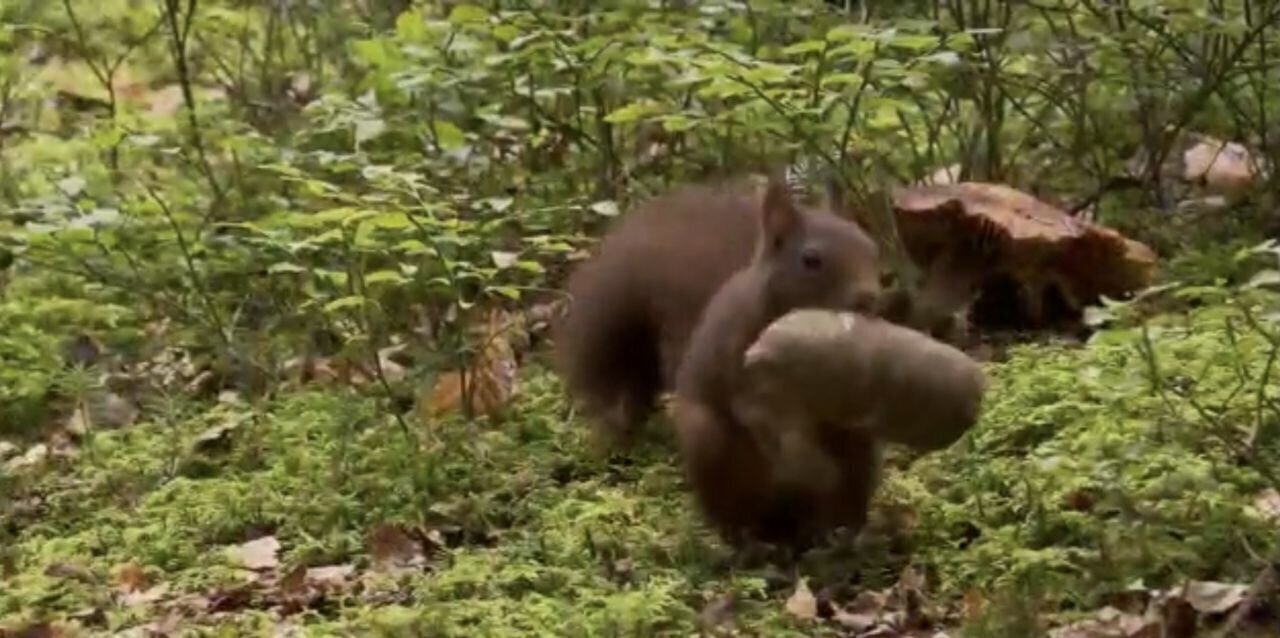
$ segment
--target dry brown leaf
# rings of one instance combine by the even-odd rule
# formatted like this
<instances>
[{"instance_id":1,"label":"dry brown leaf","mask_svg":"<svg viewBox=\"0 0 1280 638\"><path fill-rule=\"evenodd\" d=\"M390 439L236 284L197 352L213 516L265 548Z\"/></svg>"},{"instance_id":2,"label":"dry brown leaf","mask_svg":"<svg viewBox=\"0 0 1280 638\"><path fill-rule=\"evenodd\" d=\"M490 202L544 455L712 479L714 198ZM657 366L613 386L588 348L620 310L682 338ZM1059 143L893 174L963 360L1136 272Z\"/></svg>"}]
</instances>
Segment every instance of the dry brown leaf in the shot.
<instances>
[{"instance_id":1,"label":"dry brown leaf","mask_svg":"<svg viewBox=\"0 0 1280 638\"><path fill-rule=\"evenodd\" d=\"M1248 585L1201 581L1194 581L1187 584L1181 592L1181 597L1185 600L1197 611L1203 614L1220 614L1229 611L1242 603L1245 599L1249 589Z\"/></svg>"},{"instance_id":2,"label":"dry brown leaf","mask_svg":"<svg viewBox=\"0 0 1280 638\"><path fill-rule=\"evenodd\" d=\"M279 565L277 555L281 546L278 540L273 536L265 536L229 549L229 553L235 562L251 570L258 570L273 569Z\"/></svg>"},{"instance_id":3,"label":"dry brown leaf","mask_svg":"<svg viewBox=\"0 0 1280 638\"><path fill-rule=\"evenodd\" d=\"M232 433L239 428L245 419L242 414L227 418L221 423L207 429L197 436L193 443L193 450L198 453L209 454L224 451L230 446Z\"/></svg>"},{"instance_id":4,"label":"dry brown leaf","mask_svg":"<svg viewBox=\"0 0 1280 638\"><path fill-rule=\"evenodd\" d=\"M127 563L118 566L115 572L115 578L118 590L124 593L136 592L145 589L149 586L149 580L144 568L134 563Z\"/></svg>"},{"instance_id":5,"label":"dry brown leaf","mask_svg":"<svg viewBox=\"0 0 1280 638\"><path fill-rule=\"evenodd\" d=\"M158 118L171 116L182 107L184 98L181 86L177 84L172 84L155 90L150 94L149 105L149 116Z\"/></svg>"},{"instance_id":6,"label":"dry brown leaf","mask_svg":"<svg viewBox=\"0 0 1280 638\"><path fill-rule=\"evenodd\" d=\"M1273 488L1268 488L1257 495L1254 500L1252 508L1256 511L1255 515L1262 519L1280 523L1280 492Z\"/></svg>"},{"instance_id":7,"label":"dry brown leaf","mask_svg":"<svg viewBox=\"0 0 1280 638\"><path fill-rule=\"evenodd\" d=\"M169 593L170 587L168 583L162 583L145 590L137 591L137 590L124 593L120 596L120 601L125 605L131 607L139 607L149 605L162 599Z\"/></svg>"},{"instance_id":8,"label":"dry brown leaf","mask_svg":"<svg viewBox=\"0 0 1280 638\"><path fill-rule=\"evenodd\" d=\"M422 546L397 525L384 524L375 526L370 532L368 539L368 548L376 568L389 571L394 571L423 564L425 560Z\"/></svg>"},{"instance_id":9,"label":"dry brown leaf","mask_svg":"<svg viewBox=\"0 0 1280 638\"><path fill-rule=\"evenodd\" d=\"M734 612L736 604L736 596L732 591L714 597L699 613L698 622L703 631L713 631L732 628L734 621Z\"/></svg>"},{"instance_id":10,"label":"dry brown leaf","mask_svg":"<svg viewBox=\"0 0 1280 638\"><path fill-rule=\"evenodd\" d=\"M801 578L798 582L794 591L787 601L785 607L788 613L803 620L815 620L818 615L818 601L809 588L807 578Z\"/></svg>"},{"instance_id":11,"label":"dry brown leaf","mask_svg":"<svg viewBox=\"0 0 1280 638\"><path fill-rule=\"evenodd\" d=\"M97 579L89 569L79 564L68 562L57 562L47 566L44 573L48 576L72 580L88 584L94 584Z\"/></svg>"},{"instance_id":12,"label":"dry brown leaf","mask_svg":"<svg viewBox=\"0 0 1280 638\"><path fill-rule=\"evenodd\" d=\"M40 622L27 625L15 630L11 633L0 633L7 638L11 635L14 638L61 638L68 634L62 628L54 624L47 622Z\"/></svg>"},{"instance_id":13,"label":"dry brown leaf","mask_svg":"<svg viewBox=\"0 0 1280 638\"><path fill-rule=\"evenodd\" d=\"M184 618L180 612L172 610L165 613L165 615L141 627L147 636L155 638L166 638L177 635L182 627Z\"/></svg>"},{"instance_id":14,"label":"dry brown leaf","mask_svg":"<svg viewBox=\"0 0 1280 638\"><path fill-rule=\"evenodd\" d=\"M278 582L277 586L281 593L288 597L298 597L305 596L308 590L307 575L308 570L302 565L297 565L286 573Z\"/></svg>"},{"instance_id":15,"label":"dry brown leaf","mask_svg":"<svg viewBox=\"0 0 1280 638\"><path fill-rule=\"evenodd\" d=\"M860 634L874 628L879 624L880 616L878 613L866 612L850 612L843 609L836 609L834 616L834 620L843 627L850 629Z\"/></svg>"},{"instance_id":16,"label":"dry brown leaf","mask_svg":"<svg viewBox=\"0 0 1280 638\"><path fill-rule=\"evenodd\" d=\"M45 462L49 456L50 451L48 446L42 442L31 447L24 453L18 456L13 457L6 462L4 467L7 472L15 472L20 470L37 466Z\"/></svg>"},{"instance_id":17,"label":"dry brown leaf","mask_svg":"<svg viewBox=\"0 0 1280 638\"><path fill-rule=\"evenodd\" d=\"M970 589L965 592L962 599L962 617L968 620L975 619L981 615L986 606L986 600L982 593L975 589Z\"/></svg>"},{"instance_id":18,"label":"dry brown leaf","mask_svg":"<svg viewBox=\"0 0 1280 638\"><path fill-rule=\"evenodd\" d=\"M1161 629L1159 620L1144 616L1124 613L1112 607L1105 607L1096 614L1095 618L1085 620L1052 630L1049 634L1050 638L1159 638Z\"/></svg>"},{"instance_id":19,"label":"dry brown leaf","mask_svg":"<svg viewBox=\"0 0 1280 638\"><path fill-rule=\"evenodd\" d=\"M470 394L470 411L474 414L482 414L490 418L497 418L515 394L517 366L512 340L522 323L514 316L500 309L491 310L484 326L472 330L473 335L483 346L465 373L457 370L445 372L438 376L434 384L421 392L418 398L419 419L428 427L445 415L465 409L466 394Z\"/></svg>"},{"instance_id":20,"label":"dry brown leaf","mask_svg":"<svg viewBox=\"0 0 1280 638\"><path fill-rule=\"evenodd\" d=\"M335 565L311 568L306 571L306 579L309 584L318 588L334 588L343 585L354 573L354 565Z\"/></svg>"},{"instance_id":21,"label":"dry brown leaf","mask_svg":"<svg viewBox=\"0 0 1280 638\"><path fill-rule=\"evenodd\" d=\"M1212 191L1221 193L1236 194L1242 193L1252 186L1259 172L1258 161L1243 145L1233 142L1226 142L1207 136L1199 136L1199 141L1187 148L1183 154L1183 179L1188 182L1202 182Z\"/></svg>"}]
</instances>

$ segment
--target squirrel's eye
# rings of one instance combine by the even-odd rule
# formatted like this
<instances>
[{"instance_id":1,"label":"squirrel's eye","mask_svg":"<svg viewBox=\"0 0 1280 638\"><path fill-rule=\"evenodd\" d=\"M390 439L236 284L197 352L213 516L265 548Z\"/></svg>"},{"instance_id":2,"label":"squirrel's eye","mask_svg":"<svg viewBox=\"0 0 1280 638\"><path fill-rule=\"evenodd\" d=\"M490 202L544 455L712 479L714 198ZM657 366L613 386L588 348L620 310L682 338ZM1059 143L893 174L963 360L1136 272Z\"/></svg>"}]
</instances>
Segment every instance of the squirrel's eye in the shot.
<instances>
[{"instance_id":1,"label":"squirrel's eye","mask_svg":"<svg viewBox=\"0 0 1280 638\"><path fill-rule=\"evenodd\" d=\"M801 253L801 263L805 269L816 270L822 267L823 263L822 255L815 251L811 250L807 250Z\"/></svg>"}]
</instances>

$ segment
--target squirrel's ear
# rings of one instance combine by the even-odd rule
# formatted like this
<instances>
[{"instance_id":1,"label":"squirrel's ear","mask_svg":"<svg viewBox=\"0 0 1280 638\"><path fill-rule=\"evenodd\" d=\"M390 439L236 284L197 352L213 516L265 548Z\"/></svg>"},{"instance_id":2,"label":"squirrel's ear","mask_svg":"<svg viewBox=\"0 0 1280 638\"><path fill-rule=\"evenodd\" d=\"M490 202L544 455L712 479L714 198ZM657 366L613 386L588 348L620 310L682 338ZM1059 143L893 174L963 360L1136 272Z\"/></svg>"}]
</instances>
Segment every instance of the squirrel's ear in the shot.
<instances>
[{"instance_id":1,"label":"squirrel's ear","mask_svg":"<svg viewBox=\"0 0 1280 638\"><path fill-rule=\"evenodd\" d=\"M779 170L770 174L761 212L762 237L767 242L766 246L773 247L795 232L800 222L800 212L796 205L784 172Z\"/></svg>"}]
</instances>

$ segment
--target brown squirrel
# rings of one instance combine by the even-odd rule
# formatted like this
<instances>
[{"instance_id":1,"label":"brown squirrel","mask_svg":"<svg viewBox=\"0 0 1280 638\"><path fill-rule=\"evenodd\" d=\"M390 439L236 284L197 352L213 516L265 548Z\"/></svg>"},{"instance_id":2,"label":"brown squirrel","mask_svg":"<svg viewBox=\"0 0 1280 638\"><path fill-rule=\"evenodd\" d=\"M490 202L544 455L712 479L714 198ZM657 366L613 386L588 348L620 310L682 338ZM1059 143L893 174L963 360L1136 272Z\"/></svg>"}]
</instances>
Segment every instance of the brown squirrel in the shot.
<instances>
[{"instance_id":1,"label":"brown squirrel","mask_svg":"<svg viewBox=\"0 0 1280 638\"><path fill-rule=\"evenodd\" d=\"M659 393L674 388L676 371L695 325L708 301L733 274L752 263L763 220L769 222L770 241L781 241L784 254L773 248L764 252L765 264L781 264L781 253L794 260L774 277L784 290L770 301L769 313L785 312L789 305L831 296L855 295L865 304L878 289L879 259L876 245L849 219L844 217L838 192L830 185L822 206L812 209L795 208L782 175L772 175L763 191L757 180L741 179L687 186L650 200L622 217L605 236L594 255L571 273L566 286L570 299L566 313L552 326L556 365L569 391L596 428L598 442L625 447L654 411ZM803 260L817 260L818 271L833 275L808 276ZM785 281L786 274L793 273L795 281Z\"/></svg>"},{"instance_id":2,"label":"brown squirrel","mask_svg":"<svg viewBox=\"0 0 1280 638\"><path fill-rule=\"evenodd\" d=\"M832 480L787 485L776 480L770 455L730 412L729 395L742 368L742 354L770 321L797 307L830 306L866 309L879 292L879 255L876 245L846 213L834 188L829 187L825 203L814 210L795 205L781 177L774 174L763 194L757 185L745 180L688 186L647 202L621 219L603 239L596 255L573 271L566 287L571 299L568 311L552 326L557 366L575 400L584 406L602 439L625 444L653 411L659 392L677 387L677 368L686 361L680 372L685 398L676 400L673 414L687 475L702 509L729 540L786 541L798 545L835 526L861 527L879 476L879 444L870 433L853 428L823 427L806 437L840 465ZM913 297L901 295L878 307L913 323L930 323L916 311Z\"/></svg>"},{"instance_id":3,"label":"brown squirrel","mask_svg":"<svg viewBox=\"0 0 1280 638\"><path fill-rule=\"evenodd\" d=\"M752 539L803 546L822 532L839 525L860 527L879 472L877 443L865 432L854 429L814 428L819 447L841 462L836 475L827 483L783 483L775 480L771 459L735 413L734 399L741 389L744 353L772 321L797 308L871 310L879 296L879 255L877 246L858 225L829 213L799 209L779 179L772 179L760 210L760 230L751 261L731 276L705 306L678 368L673 416L686 473L705 516L732 542Z\"/></svg>"}]
</instances>

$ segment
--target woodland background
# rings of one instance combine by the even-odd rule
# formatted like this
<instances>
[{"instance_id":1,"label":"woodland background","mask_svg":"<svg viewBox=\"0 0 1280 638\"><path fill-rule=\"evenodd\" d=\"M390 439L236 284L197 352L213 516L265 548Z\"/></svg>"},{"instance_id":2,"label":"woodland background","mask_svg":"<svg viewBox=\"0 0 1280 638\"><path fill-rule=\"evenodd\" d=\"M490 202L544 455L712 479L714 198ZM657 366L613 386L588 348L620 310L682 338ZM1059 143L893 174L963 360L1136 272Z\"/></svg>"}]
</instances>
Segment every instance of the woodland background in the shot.
<instances>
[{"instance_id":1,"label":"woodland background","mask_svg":"<svg viewBox=\"0 0 1280 638\"><path fill-rule=\"evenodd\" d=\"M683 636L736 630L739 635L896 635L1037 636L1188 636L1230 630L1275 636L1280 527L1279 249L1276 163L1280 158L1280 2L1268 0L966 0L830 2L764 0L431 2L356 0L9 0L0 7L0 621L0 635ZM1106 300L1085 313L1088 337L1029 330L990 332L992 388L980 425L952 449L915 458L896 450L868 532L854 549L814 551L795 574L728 567L728 550L702 525L682 484L668 437L660 431L628 462L591 457L584 428L545 363L545 328L566 270L608 223L638 200L689 180L785 163L809 156L863 193L958 166L959 178L1006 183L1148 243L1160 256L1159 284L1130 301ZM1252 168L1220 178L1185 180L1184 149L1207 136L1240 144Z\"/></svg>"}]
</instances>

